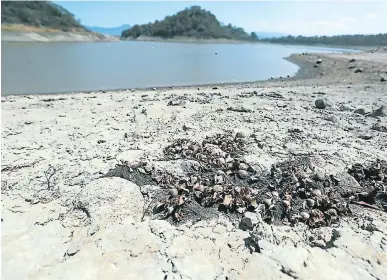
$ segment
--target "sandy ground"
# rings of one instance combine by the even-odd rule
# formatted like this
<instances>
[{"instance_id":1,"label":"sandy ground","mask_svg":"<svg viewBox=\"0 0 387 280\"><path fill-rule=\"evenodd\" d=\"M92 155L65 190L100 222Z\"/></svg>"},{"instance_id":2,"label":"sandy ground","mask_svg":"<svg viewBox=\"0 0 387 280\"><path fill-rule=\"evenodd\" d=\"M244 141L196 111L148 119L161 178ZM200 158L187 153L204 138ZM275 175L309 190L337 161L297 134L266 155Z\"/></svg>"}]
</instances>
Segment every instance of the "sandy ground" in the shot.
<instances>
[{"instance_id":1,"label":"sandy ground","mask_svg":"<svg viewBox=\"0 0 387 280\"><path fill-rule=\"evenodd\" d=\"M268 168L274 163L300 155L318 156L325 171L329 175L342 172L355 163L368 163L378 159L387 161L387 132L370 129L377 122L386 123L387 117L371 118L353 111L362 108L368 113L387 103L387 83L380 80L387 76L386 51L352 55L293 55L288 59L303 66L296 77L236 85L209 86L166 89L48 95L10 96L2 97L2 166L2 279L294 279L387 279L387 217L386 212L358 207L354 215L342 218L338 226L309 229L303 224L295 226L271 226L261 221L256 229L260 232L259 252L251 252L246 244L251 232L239 229L224 216L214 219L174 226L166 221L152 220L143 215L147 199L144 194L149 186L139 186L120 178L97 179L105 174L121 160L132 162L144 160L172 173L180 173L181 169L178 161L166 161L163 157L163 149L179 137L199 141L210 135L232 130L254 135L261 145L251 146L245 157L246 162ZM322 110L315 108L315 99L324 97L328 99L332 106ZM228 111L228 107L243 106L248 112ZM314 67L318 58L322 58L322 63ZM363 68L361 73L354 73L359 68ZM292 131L300 130L296 137ZM353 57L357 61L348 63Z\"/></svg>"}]
</instances>

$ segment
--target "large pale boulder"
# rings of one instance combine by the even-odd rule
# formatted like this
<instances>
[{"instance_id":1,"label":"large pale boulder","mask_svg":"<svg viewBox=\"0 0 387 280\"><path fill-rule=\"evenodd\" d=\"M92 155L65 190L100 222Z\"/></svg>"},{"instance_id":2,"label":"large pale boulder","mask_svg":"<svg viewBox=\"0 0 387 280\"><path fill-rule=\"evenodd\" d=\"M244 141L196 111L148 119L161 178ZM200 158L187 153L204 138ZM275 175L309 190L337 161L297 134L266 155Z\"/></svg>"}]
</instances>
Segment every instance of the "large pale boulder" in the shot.
<instances>
[{"instance_id":1,"label":"large pale boulder","mask_svg":"<svg viewBox=\"0 0 387 280\"><path fill-rule=\"evenodd\" d=\"M144 208L144 200L139 187L135 184L125 179L112 177L113 178L103 178L93 181L84 188L78 197L77 202L79 206L86 214L93 224L103 226L119 223L128 217L132 217L134 221L139 221L142 216Z\"/></svg>"}]
</instances>

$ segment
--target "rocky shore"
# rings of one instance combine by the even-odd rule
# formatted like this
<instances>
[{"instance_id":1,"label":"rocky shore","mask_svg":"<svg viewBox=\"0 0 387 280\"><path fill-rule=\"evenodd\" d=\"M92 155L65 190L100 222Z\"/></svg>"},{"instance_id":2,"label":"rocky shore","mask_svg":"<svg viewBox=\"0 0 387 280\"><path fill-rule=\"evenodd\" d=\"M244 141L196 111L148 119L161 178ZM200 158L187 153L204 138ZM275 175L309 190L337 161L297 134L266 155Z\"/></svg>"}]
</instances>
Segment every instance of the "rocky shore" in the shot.
<instances>
[{"instance_id":1,"label":"rocky shore","mask_svg":"<svg viewBox=\"0 0 387 280\"><path fill-rule=\"evenodd\" d=\"M288 59L302 67L296 77L275 79L264 82L224 85L50 95L2 96L2 279L339 279L387 279L387 81L387 51L377 51L352 54L295 54Z\"/></svg>"}]
</instances>

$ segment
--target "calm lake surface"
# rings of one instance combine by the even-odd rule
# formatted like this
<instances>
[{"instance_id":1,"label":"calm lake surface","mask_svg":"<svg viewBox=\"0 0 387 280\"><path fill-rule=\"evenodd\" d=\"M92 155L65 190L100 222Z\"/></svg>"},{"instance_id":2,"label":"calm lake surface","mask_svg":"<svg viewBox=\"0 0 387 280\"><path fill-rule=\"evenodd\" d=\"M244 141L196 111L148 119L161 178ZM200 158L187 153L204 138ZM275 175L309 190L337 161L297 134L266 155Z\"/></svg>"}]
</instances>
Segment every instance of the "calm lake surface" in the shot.
<instances>
[{"instance_id":1,"label":"calm lake surface","mask_svg":"<svg viewBox=\"0 0 387 280\"><path fill-rule=\"evenodd\" d=\"M210 44L188 43L138 42L123 41L122 42L62 43L2 43L2 82L1 95L39 93L53 93L98 90L154 87L252 81L262 80L280 76L293 75L299 70L297 66L283 59L293 53L312 52L342 52L346 50L309 47L289 46L262 44Z\"/></svg>"}]
</instances>

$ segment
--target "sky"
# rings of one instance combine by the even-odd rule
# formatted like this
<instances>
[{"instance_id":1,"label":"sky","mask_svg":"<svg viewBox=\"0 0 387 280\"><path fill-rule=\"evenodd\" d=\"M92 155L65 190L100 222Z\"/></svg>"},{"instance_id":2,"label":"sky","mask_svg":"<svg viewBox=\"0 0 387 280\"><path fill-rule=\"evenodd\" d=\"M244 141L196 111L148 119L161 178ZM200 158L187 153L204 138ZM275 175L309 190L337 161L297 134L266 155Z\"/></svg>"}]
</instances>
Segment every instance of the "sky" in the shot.
<instances>
[{"instance_id":1,"label":"sky","mask_svg":"<svg viewBox=\"0 0 387 280\"><path fill-rule=\"evenodd\" d=\"M221 1L191 2L163 1L156 2L102 1L54 1L74 14L76 18L81 20L82 24L90 26L113 27L125 24L142 24L162 20L165 16L174 14L187 7L198 5L205 9L210 11L222 22L226 24L231 23L236 26L244 28L248 32L256 31L277 32L295 35L328 35L351 34L370 34L387 33L387 1L331 1L289 1L225 2Z\"/></svg>"}]
</instances>

